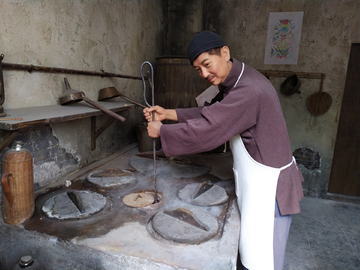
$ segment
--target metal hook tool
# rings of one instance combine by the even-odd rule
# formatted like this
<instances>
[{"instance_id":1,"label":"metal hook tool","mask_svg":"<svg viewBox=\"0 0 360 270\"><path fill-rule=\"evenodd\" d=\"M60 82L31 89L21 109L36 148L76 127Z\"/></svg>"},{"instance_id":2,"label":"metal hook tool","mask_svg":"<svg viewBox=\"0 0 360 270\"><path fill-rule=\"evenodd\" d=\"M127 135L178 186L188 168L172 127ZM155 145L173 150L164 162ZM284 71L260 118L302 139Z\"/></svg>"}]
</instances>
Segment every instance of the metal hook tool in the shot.
<instances>
[{"instance_id":1,"label":"metal hook tool","mask_svg":"<svg viewBox=\"0 0 360 270\"><path fill-rule=\"evenodd\" d=\"M143 62L140 68L140 72L143 83L143 96L145 103L148 107L151 107L155 105L154 91L153 68L150 62L146 61L144 62ZM150 68L151 74L149 81L152 91L152 105L149 104L146 99L146 82L143 73L143 66L147 64L148 64ZM156 174L156 142L154 138L153 141L153 175L155 190L154 198L156 203L158 201L157 198L157 193ZM152 115L152 121L155 121L155 113L153 110Z\"/></svg>"}]
</instances>

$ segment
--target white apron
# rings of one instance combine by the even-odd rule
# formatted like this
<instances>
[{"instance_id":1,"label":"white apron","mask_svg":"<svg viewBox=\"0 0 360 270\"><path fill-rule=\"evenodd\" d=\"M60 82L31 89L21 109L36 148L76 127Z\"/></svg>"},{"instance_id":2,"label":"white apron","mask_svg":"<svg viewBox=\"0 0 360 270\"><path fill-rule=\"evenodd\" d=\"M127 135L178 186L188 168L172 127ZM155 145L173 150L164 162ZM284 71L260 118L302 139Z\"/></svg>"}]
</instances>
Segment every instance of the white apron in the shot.
<instances>
[{"instance_id":1,"label":"white apron","mask_svg":"<svg viewBox=\"0 0 360 270\"><path fill-rule=\"evenodd\" d=\"M240 136L236 135L230 141L230 146L232 151L234 163L233 168L235 180L237 200L241 218L239 248L242 264L247 268L251 270L261 270L274 269L273 240L274 226L275 204L277 183L280 171L290 166L294 160L286 166L279 168L275 168L264 165L254 160L247 151Z\"/></svg>"}]
</instances>

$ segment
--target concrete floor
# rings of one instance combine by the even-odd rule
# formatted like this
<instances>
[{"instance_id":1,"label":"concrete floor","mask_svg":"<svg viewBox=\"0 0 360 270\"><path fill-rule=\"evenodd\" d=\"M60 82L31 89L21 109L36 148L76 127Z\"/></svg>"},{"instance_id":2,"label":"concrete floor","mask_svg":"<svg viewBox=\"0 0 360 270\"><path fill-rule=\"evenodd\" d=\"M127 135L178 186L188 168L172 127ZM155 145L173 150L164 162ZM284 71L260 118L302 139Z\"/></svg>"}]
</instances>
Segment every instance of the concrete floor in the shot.
<instances>
[{"instance_id":1,"label":"concrete floor","mask_svg":"<svg viewBox=\"0 0 360 270\"><path fill-rule=\"evenodd\" d=\"M309 269L324 270L329 270L336 269L351 270L360 269L360 204L356 203L340 202L306 197L301 202L302 213L294 215L290 231L287 248L287 255L285 267L286 270L305 270Z\"/></svg>"}]
</instances>

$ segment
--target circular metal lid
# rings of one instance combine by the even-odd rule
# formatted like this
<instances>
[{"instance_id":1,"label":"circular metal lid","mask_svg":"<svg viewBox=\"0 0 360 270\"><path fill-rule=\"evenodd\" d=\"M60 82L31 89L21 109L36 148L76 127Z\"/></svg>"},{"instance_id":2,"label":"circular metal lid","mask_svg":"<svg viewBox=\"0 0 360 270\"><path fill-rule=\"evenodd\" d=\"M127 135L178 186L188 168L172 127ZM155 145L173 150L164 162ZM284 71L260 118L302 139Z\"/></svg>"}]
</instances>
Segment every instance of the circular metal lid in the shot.
<instances>
[{"instance_id":1,"label":"circular metal lid","mask_svg":"<svg viewBox=\"0 0 360 270\"><path fill-rule=\"evenodd\" d=\"M207 206L213 206L222 204L228 201L229 197L227 193L224 188L223 188L218 185L204 182L200 183L192 183L187 185L182 189L180 191L178 197L183 201L194 205Z\"/></svg>"},{"instance_id":2,"label":"circular metal lid","mask_svg":"<svg viewBox=\"0 0 360 270\"><path fill-rule=\"evenodd\" d=\"M71 219L79 219L88 217L102 210L106 206L107 202L107 198L99 193L88 191L71 190L69 191L65 191L53 196L46 201L42 207L42 211L47 217L52 218L64 220Z\"/></svg>"},{"instance_id":3,"label":"circular metal lid","mask_svg":"<svg viewBox=\"0 0 360 270\"><path fill-rule=\"evenodd\" d=\"M123 170L115 167L111 167L103 170L94 171L87 176L87 180L93 184L94 184L103 188L116 187L117 187L135 182L136 180L135 174L127 170Z\"/></svg>"},{"instance_id":4,"label":"circular metal lid","mask_svg":"<svg viewBox=\"0 0 360 270\"><path fill-rule=\"evenodd\" d=\"M196 207L192 207L187 209L183 208L169 209L156 213L151 221L151 228L155 234L167 240L183 243L195 244L205 242L216 235L219 227L216 218L214 217L206 211Z\"/></svg>"},{"instance_id":5,"label":"circular metal lid","mask_svg":"<svg viewBox=\"0 0 360 270\"><path fill-rule=\"evenodd\" d=\"M157 176L165 177L170 178L182 179L193 178L201 176L209 172L211 168L209 164L203 160L195 156L177 156L168 158L162 153L156 153L156 170ZM153 153L141 153L131 157L129 162L130 166L139 172L145 175L151 176L153 173Z\"/></svg>"}]
</instances>

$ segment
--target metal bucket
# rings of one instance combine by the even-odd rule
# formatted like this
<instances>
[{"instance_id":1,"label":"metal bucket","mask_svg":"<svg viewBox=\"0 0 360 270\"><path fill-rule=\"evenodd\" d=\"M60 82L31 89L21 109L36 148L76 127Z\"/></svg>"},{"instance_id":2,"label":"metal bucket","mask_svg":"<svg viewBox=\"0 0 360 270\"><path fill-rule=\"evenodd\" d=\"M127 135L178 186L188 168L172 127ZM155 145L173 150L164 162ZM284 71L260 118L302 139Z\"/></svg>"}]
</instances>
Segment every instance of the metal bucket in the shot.
<instances>
[{"instance_id":1,"label":"metal bucket","mask_svg":"<svg viewBox=\"0 0 360 270\"><path fill-rule=\"evenodd\" d=\"M145 152L152 151L153 149L153 140L152 138L148 136L147 127L147 122L142 122L136 126L136 132L138 144L138 148L139 152ZM160 148L161 143L160 138L156 138L158 139L155 139L156 150L160 150L161 146Z\"/></svg>"}]
</instances>

